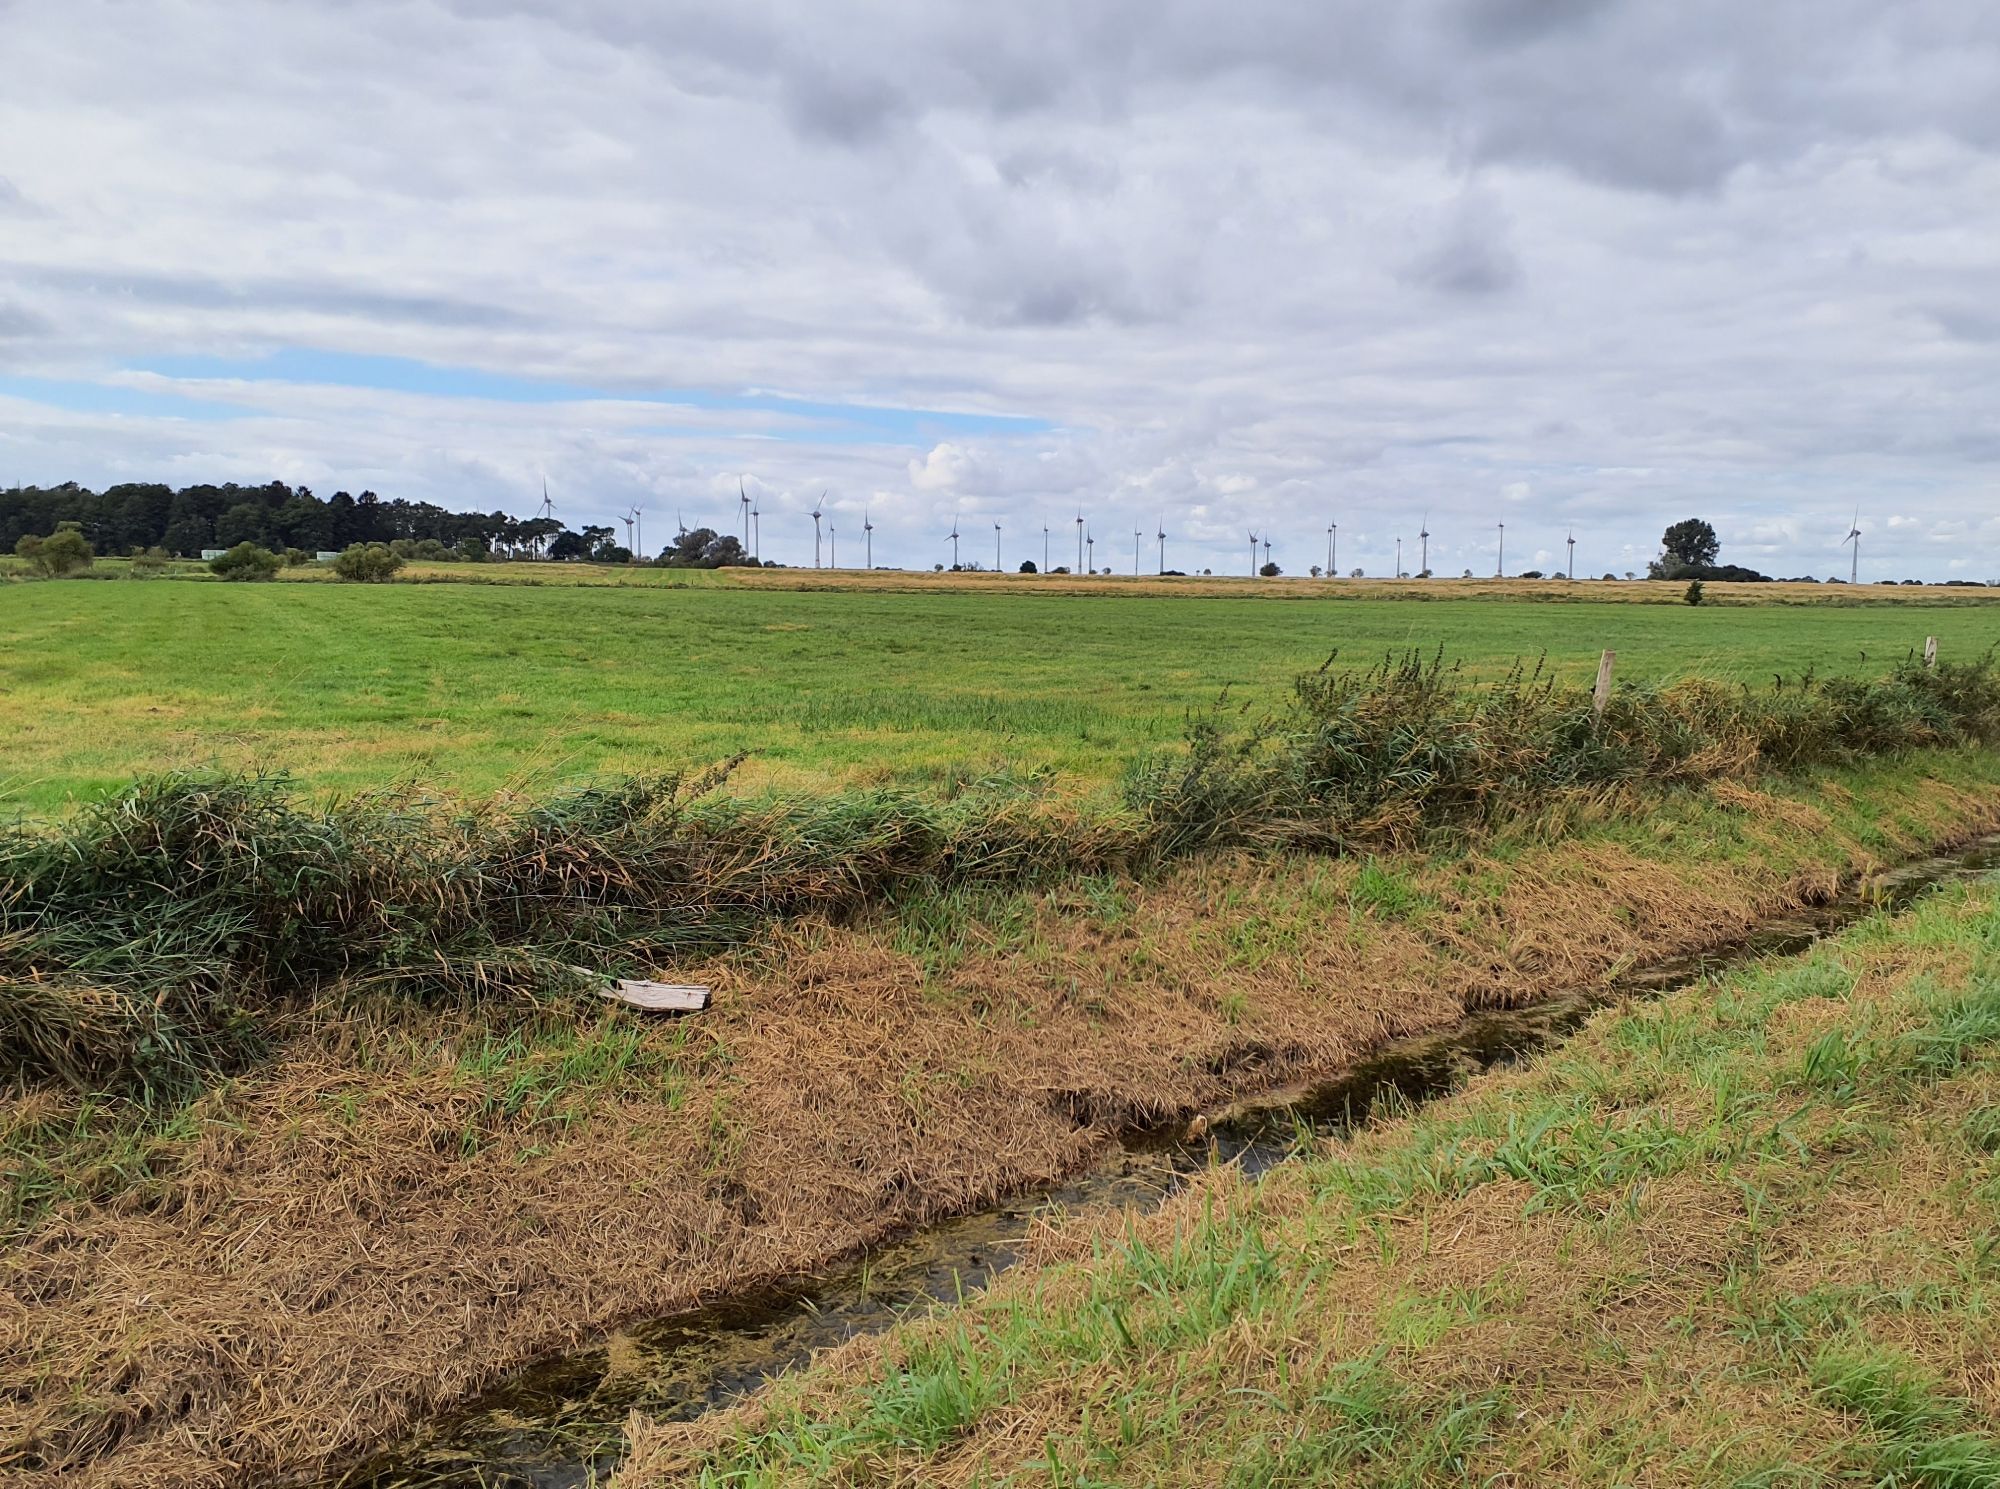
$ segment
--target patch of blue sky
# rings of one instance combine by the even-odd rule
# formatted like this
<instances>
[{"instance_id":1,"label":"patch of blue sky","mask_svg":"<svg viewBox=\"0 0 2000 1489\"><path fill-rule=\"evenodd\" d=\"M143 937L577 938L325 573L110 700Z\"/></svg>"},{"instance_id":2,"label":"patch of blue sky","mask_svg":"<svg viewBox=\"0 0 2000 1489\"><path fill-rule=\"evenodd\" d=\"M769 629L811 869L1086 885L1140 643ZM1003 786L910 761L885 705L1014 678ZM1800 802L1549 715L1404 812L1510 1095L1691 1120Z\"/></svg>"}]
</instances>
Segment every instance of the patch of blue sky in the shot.
<instances>
[{"instance_id":1,"label":"patch of blue sky","mask_svg":"<svg viewBox=\"0 0 2000 1489\"><path fill-rule=\"evenodd\" d=\"M766 412L782 419L768 428L748 431L760 437L819 443L884 443L922 445L954 435L1035 435L1056 427L1040 418L865 403L812 401L762 393L728 393L699 389L634 389L597 387L394 357L295 347L254 358L181 357L151 361L137 369L170 378L234 380L348 387L424 396L525 404L549 404L606 399L719 412ZM721 432L662 427L659 433Z\"/></svg>"},{"instance_id":2,"label":"patch of blue sky","mask_svg":"<svg viewBox=\"0 0 2000 1489\"><path fill-rule=\"evenodd\" d=\"M132 417L219 420L243 417L255 411L220 400L162 389L135 387L87 380L34 377L0 374L0 395L72 412Z\"/></svg>"}]
</instances>

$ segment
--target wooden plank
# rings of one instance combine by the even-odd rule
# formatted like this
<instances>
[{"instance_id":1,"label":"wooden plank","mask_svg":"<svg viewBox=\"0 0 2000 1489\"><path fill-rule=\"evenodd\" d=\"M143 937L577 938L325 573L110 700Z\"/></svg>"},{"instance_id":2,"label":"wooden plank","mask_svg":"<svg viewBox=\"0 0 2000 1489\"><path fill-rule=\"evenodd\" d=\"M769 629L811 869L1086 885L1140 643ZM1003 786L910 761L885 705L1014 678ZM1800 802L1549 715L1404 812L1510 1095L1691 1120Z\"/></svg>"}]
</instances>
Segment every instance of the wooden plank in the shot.
<instances>
[{"instance_id":1,"label":"wooden plank","mask_svg":"<svg viewBox=\"0 0 2000 1489\"><path fill-rule=\"evenodd\" d=\"M610 979L606 975L586 967L571 965L569 969L584 977L599 981L597 991L600 996L651 1011L697 1012L705 1010L709 1002L711 990L707 985L681 985L629 979Z\"/></svg>"},{"instance_id":2,"label":"wooden plank","mask_svg":"<svg viewBox=\"0 0 2000 1489\"><path fill-rule=\"evenodd\" d=\"M1924 653L1924 665L1927 670L1935 667L1937 654L1937 637L1928 635L1925 642Z\"/></svg>"},{"instance_id":3,"label":"wooden plank","mask_svg":"<svg viewBox=\"0 0 2000 1489\"><path fill-rule=\"evenodd\" d=\"M646 981L621 979L599 990L601 996L651 1011L700 1012L708 1007L711 989L705 985L679 985Z\"/></svg>"},{"instance_id":4,"label":"wooden plank","mask_svg":"<svg viewBox=\"0 0 2000 1489\"><path fill-rule=\"evenodd\" d=\"M1611 696L1613 672L1616 654L1614 650L1602 651L1592 702L1593 717L1601 717Z\"/></svg>"}]
</instances>

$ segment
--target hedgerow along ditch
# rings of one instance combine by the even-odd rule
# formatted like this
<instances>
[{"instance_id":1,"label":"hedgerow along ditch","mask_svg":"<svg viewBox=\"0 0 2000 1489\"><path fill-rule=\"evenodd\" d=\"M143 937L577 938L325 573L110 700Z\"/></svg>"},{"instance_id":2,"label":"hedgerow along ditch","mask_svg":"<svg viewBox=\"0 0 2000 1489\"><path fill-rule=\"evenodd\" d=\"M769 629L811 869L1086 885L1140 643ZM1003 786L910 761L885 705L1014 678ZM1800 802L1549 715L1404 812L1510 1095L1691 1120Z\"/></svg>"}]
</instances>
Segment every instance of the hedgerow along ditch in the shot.
<instances>
[{"instance_id":1,"label":"hedgerow along ditch","mask_svg":"<svg viewBox=\"0 0 2000 1489\"><path fill-rule=\"evenodd\" d=\"M1901 667L1874 681L1803 678L1758 691L1698 679L1620 689L1599 718L1587 693L1524 663L1496 681L1478 682L1437 656L1401 655L1356 672L1324 668L1299 680L1287 709L1240 726L1219 710L1191 722L1185 746L1140 764L1117 811L1081 807L1046 777L995 776L947 797L886 790L789 799L725 794L732 762L704 771L576 788L538 803L490 802L471 809L394 793L312 802L279 777L157 776L55 825L15 824L0 836L0 1077L166 1100L260 1057L290 1013L384 994L423 1002L588 997L589 972L637 972L739 942L777 917L846 914L890 896L977 884L1031 884L1102 871L1143 873L1178 855L1223 847L1326 852L1477 828L1580 791L1649 790L2000 738L2000 678L1992 660Z\"/></svg>"}]
</instances>

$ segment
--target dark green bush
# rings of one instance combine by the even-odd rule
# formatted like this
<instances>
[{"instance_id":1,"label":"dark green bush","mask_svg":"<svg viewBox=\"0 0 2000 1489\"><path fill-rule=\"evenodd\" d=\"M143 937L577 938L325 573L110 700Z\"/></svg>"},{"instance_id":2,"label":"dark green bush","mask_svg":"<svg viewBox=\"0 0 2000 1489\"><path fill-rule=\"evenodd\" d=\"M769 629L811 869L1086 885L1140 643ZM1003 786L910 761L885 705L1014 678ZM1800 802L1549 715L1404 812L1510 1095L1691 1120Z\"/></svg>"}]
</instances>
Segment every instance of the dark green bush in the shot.
<instances>
[{"instance_id":1,"label":"dark green bush","mask_svg":"<svg viewBox=\"0 0 2000 1489\"><path fill-rule=\"evenodd\" d=\"M334 560L333 569L340 579L352 582L385 582L404 566L405 558L384 543L352 544Z\"/></svg>"},{"instance_id":2,"label":"dark green bush","mask_svg":"<svg viewBox=\"0 0 2000 1489\"><path fill-rule=\"evenodd\" d=\"M253 542L240 542L208 563L210 571L224 580L237 581L260 581L272 579L284 564L282 557Z\"/></svg>"}]
</instances>

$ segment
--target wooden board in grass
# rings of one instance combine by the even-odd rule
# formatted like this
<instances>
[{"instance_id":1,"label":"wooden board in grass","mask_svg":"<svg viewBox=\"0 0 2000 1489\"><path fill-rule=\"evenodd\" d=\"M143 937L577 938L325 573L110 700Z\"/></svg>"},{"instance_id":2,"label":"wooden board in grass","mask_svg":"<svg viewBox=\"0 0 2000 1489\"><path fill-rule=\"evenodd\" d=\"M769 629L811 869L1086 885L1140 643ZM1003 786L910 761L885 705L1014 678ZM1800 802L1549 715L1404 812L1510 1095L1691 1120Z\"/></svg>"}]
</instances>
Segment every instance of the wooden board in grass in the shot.
<instances>
[{"instance_id":1,"label":"wooden board in grass","mask_svg":"<svg viewBox=\"0 0 2000 1489\"><path fill-rule=\"evenodd\" d=\"M601 996L651 1011L698 1012L708 1007L710 988L705 985L682 985L622 979L599 991Z\"/></svg>"},{"instance_id":2,"label":"wooden board in grass","mask_svg":"<svg viewBox=\"0 0 2000 1489\"><path fill-rule=\"evenodd\" d=\"M711 988L706 985L673 984L633 979L611 979L596 988L600 996L646 1010L690 1013L704 1011L709 1003ZM598 979L603 975L581 967L572 967L575 972Z\"/></svg>"}]
</instances>

